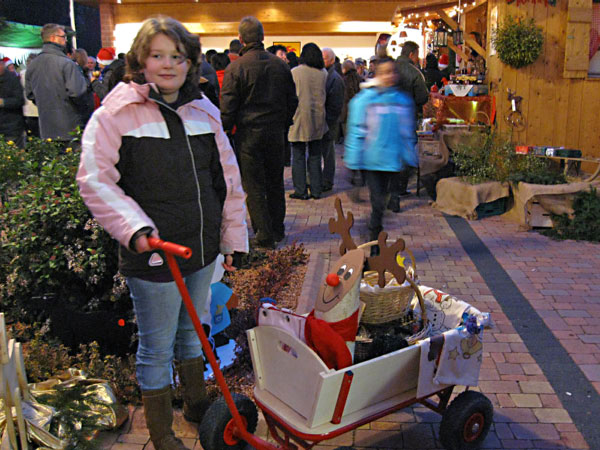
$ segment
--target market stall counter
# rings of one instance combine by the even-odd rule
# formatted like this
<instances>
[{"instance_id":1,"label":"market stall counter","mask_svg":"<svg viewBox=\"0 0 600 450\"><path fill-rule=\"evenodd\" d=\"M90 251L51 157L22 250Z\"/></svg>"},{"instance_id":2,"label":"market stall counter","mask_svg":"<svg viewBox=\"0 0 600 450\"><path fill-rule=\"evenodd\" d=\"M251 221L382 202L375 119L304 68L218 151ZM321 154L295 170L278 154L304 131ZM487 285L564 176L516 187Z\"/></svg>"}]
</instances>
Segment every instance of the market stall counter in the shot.
<instances>
[{"instance_id":1,"label":"market stall counter","mask_svg":"<svg viewBox=\"0 0 600 450\"><path fill-rule=\"evenodd\" d=\"M493 123L496 110L494 97L489 95L471 96L448 96L437 93L430 93L431 102L435 110L437 125L439 126L445 124L454 123L461 121L467 124L483 123L490 126Z\"/></svg>"}]
</instances>

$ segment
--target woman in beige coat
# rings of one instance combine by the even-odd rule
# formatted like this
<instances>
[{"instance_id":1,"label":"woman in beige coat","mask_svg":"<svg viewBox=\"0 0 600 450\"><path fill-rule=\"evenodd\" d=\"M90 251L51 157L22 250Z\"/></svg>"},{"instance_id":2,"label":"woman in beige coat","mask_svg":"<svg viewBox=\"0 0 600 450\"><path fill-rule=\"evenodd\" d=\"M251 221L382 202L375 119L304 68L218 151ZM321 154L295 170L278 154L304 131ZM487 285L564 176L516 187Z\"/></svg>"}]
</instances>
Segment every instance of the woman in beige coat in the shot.
<instances>
[{"instance_id":1,"label":"woman in beige coat","mask_svg":"<svg viewBox=\"0 0 600 450\"><path fill-rule=\"evenodd\" d=\"M294 122L289 131L288 139L292 147L292 177L294 188L294 193L290 194L290 198L305 200L311 198L320 198L322 193L321 148L322 144L321 140L328 129L325 118L326 86L327 72L324 68L324 62L320 48L315 43L307 43L303 48L300 57L300 65L292 70L292 74L295 84L299 103L294 116ZM307 162L306 157L306 150L308 146L308 172L310 179L310 196L308 193L306 179Z\"/></svg>"}]
</instances>

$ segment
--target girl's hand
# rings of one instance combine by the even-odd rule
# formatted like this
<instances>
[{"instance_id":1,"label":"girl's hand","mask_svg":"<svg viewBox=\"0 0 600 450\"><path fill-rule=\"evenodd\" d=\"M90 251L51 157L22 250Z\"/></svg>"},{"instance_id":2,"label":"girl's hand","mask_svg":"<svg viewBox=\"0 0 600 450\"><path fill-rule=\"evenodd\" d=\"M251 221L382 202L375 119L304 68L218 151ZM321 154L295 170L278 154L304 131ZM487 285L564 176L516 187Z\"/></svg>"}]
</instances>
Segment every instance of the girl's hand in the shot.
<instances>
[{"instance_id":1,"label":"girl's hand","mask_svg":"<svg viewBox=\"0 0 600 450\"><path fill-rule=\"evenodd\" d=\"M148 236L159 238L158 233L150 227L139 229L132 239L135 239L133 246L136 252L142 254L140 253L148 252L154 250L150 246L148 242ZM139 234L136 239L135 236Z\"/></svg>"},{"instance_id":2,"label":"girl's hand","mask_svg":"<svg viewBox=\"0 0 600 450\"><path fill-rule=\"evenodd\" d=\"M237 270L236 267L233 266L233 256L230 254L226 255L225 256L225 260L223 264L222 264L225 270L228 271L232 272Z\"/></svg>"},{"instance_id":3,"label":"girl's hand","mask_svg":"<svg viewBox=\"0 0 600 450\"><path fill-rule=\"evenodd\" d=\"M135 243L135 246L137 253L142 253L146 252L151 251L151 248L148 242L148 239L146 235L140 235L137 239Z\"/></svg>"}]
</instances>

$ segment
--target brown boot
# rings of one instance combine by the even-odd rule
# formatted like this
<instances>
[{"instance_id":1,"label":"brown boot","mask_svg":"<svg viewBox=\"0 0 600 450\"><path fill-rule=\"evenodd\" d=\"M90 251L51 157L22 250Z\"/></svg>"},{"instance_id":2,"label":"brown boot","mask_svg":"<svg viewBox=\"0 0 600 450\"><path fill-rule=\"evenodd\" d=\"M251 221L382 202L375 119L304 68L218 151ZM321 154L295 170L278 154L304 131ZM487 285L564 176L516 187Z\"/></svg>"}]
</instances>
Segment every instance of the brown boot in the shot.
<instances>
[{"instance_id":1,"label":"brown boot","mask_svg":"<svg viewBox=\"0 0 600 450\"><path fill-rule=\"evenodd\" d=\"M146 423L150 434L150 438L156 450L187 450L180 439L176 438L172 430L173 414L172 406L171 387L169 386L161 389L144 391L142 393Z\"/></svg>"},{"instance_id":2,"label":"brown boot","mask_svg":"<svg viewBox=\"0 0 600 450\"><path fill-rule=\"evenodd\" d=\"M179 373L183 391L183 413L184 417L187 421L200 423L209 405L205 387L204 374L204 362L202 357L190 359L181 362L179 366Z\"/></svg>"}]
</instances>

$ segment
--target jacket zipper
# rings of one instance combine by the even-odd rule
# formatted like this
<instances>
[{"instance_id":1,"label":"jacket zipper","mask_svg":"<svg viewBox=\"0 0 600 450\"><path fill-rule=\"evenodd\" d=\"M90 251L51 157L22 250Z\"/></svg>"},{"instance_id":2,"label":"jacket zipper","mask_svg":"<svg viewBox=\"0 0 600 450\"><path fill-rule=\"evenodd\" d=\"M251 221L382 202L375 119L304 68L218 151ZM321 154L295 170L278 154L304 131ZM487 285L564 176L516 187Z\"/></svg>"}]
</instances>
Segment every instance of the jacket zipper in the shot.
<instances>
[{"instance_id":1,"label":"jacket zipper","mask_svg":"<svg viewBox=\"0 0 600 450\"><path fill-rule=\"evenodd\" d=\"M201 192L195 164L194 157L192 149L187 132L185 128L185 124L182 118L177 111L172 108L168 105L160 101L150 98L150 100L154 102L163 106L169 110L175 113L180 120L182 125L186 141L192 164L194 175L194 179L196 184L198 196L198 204L200 213L201 225L200 235L201 247L201 263L204 268L205 264L204 255L203 230L203 211L201 203Z\"/></svg>"}]
</instances>

